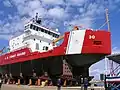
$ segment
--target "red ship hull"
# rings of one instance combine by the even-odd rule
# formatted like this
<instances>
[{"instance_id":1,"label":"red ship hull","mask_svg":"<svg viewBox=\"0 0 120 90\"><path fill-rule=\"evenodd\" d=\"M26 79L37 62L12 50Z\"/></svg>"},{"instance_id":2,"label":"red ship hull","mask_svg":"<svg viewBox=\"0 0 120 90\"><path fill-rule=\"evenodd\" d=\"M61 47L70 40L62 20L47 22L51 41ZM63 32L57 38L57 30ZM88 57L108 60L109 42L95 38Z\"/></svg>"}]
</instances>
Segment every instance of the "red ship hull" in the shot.
<instances>
[{"instance_id":1,"label":"red ship hull","mask_svg":"<svg viewBox=\"0 0 120 90\"><path fill-rule=\"evenodd\" d=\"M74 53L72 52L68 53L67 51L70 39L70 32L66 32L64 36L64 40L62 44L60 46L56 47L53 49L46 52L31 52L30 49L26 48L12 52L8 53L4 55L0 56L0 63L3 73L12 73L13 76L19 76L20 71L21 72L26 76L31 76L32 74L32 73L33 68L35 72L39 75L43 74L44 70L45 72L46 70L51 77L57 75L59 76L62 75L63 71L63 60L66 60L70 67L72 67L72 70L73 76L77 76L81 75L87 77L85 76L89 76L89 70L88 70L91 65L97 62L105 57L105 55L109 55L111 52L111 45L110 32L104 31L98 31L86 30L84 37L83 44L81 50L81 52ZM96 35L95 40L93 36L92 38L94 39L91 39L90 35Z\"/></svg>"}]
</instances>

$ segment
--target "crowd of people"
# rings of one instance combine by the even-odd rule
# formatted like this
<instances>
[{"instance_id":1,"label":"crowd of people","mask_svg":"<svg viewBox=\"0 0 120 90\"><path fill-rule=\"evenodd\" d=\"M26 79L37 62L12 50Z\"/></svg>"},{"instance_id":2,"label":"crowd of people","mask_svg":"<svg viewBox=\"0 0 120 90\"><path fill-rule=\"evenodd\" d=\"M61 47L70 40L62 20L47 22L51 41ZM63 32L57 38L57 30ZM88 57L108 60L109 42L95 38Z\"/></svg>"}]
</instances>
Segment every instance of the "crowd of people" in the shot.
<instances>
[{"instance_id":1,"label":"crowd of people","mask_svg":"<svg viewBox=\"0 0 120 90\"><path fill-rule=\"evenodd\" d=\"M25 77L21 72L19 77L12 76L11 72L10 74L1 74L1 79L3 84L14 84L21 85L19 84L24 85L40 85L45 83L47 86L48 84L51 85L50 83L51 81L48 76L46 76L42 75L41 77L37 77L36 73L32 73L34 74L31 76L29 76Z\"/></svg>"},{"instance_id":2,"label":"crowd of people","mask_svg":"<svg viewBox=\"0 0 120 90\"><path fill-rule=\"evenodd\" d=\"M28 86L33 85L35 85L43 87L46 86L53 86L52 81L48 76L49 75L43 75L40 77L37 76L36 73L33 73L33 75L28 77L23 76L23 75L21 72L19 77L13 77L11 73L9 75L7 74L2 75L4 74L0 74L0 82L2 86L2 82L4 84L10 84L25 85L30 85ZM57 82L57 86L59 87L64 86L78 86L76 85L80 86L80 84L87 88L88 84L88 80L86 78L84 82L83 81L83 80L78 81L74 79L69 79L65 78L67 79L63 78L59 78Z\"/></svg>"}]
</instances>

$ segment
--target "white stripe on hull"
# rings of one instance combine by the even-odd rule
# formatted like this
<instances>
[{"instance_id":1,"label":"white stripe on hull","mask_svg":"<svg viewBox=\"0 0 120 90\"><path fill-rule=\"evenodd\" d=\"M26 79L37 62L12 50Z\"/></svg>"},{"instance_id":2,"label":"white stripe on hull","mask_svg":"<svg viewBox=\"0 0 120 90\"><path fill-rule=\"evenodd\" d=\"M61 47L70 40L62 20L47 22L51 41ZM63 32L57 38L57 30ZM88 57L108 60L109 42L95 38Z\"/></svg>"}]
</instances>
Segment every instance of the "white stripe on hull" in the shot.
<instances>
[{"instance_id":1,"label":"white stripe on hull","mask_svg":"<svg viewBox=\"0 0 120 90\"><path fill-rule=\"evenodd\" d=\"M66 54L78 54L82 52L82 49L85 35L86 30L79 30L75 31L71 31L70 34L67 47Z\"/></svg>"}]
</instances>

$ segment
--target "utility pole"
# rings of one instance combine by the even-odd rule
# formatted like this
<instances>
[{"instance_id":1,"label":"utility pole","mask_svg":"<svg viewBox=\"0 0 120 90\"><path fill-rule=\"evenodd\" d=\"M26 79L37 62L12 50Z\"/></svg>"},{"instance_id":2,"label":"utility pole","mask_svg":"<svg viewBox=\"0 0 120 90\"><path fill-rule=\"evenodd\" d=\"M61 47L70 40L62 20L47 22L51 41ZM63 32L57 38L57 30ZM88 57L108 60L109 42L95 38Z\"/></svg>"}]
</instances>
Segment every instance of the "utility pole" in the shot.
<instances>
[{"instance_id":1,"label":"utility pole","mask_svg":"<svg viewBox=\"0 0 120 90\"><path fill-rule=\"evenodd\" d=\"M106 9L106 21L108 26L108 30L110 33L110 26L109 15L108 17L109 13L108 15L108 9Z\"/></svg>"}]
</instances>

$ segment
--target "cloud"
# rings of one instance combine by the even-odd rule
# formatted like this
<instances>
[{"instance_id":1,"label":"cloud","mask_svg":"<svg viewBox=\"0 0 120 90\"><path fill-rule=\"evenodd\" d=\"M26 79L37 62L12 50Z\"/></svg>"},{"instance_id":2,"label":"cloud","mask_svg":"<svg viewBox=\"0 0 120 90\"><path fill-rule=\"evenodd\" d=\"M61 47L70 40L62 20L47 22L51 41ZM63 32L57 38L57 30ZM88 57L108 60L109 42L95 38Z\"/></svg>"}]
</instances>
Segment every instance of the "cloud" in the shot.
<instances>
[{"instance_id":1,"label":"cloud","mask_svg":"<svg viewBox=\"0 0 120 90\"><path fill-rule=\"evenodd\" d=\"M27 0L11 0L12 3L16 5L21 5L19 4L25 5L23 4L27 3ZM30 1L31 1L32 0L30 0Z\"/></svg>"},{"instance_id":2,"label":"cloud","mask_svg":"<svg viewBox=\"0 0 120 90\"><path fill-rule=\"evenodd\" d=\"M114 42L111 47L111 54L116 54L120 53L119 43L115 44Z\"/></svg>"},{"instance_id":3,"label":"cloud","mask_svg":"<svg viewBox=\"0 0 120 90\"><path fill-rule=\"evenodd\" d=\"M64 9L59 7L54 7L56 8L49 9L48 14L52 17L59 19L63 19L65 16L65 10Z\"/></svg>"},{"instance_id":4,"label":"cloud","mask_svg":"<svg viewBox=\"0 0 120 90\"><path fill-rule=\"evenodd\" d=\"M72 6L80 6L85 5L83 4L87 1L85 0L66 0L66 2Z\"/></svg>"},{"instance_id":5,"label":"cloud","mask_svg":"<svg viewBox=\"0 0 120 90\"><path fill-rule=\"evenodd\" d=\"M72 25L76 25L81 26L81 25L85 28L91 28L92 27L92 23L90 19L92 18L90 17L83 17L70 21L71 26Z\"/></svg>"},{"instance_id":6,"label":"cloud","mask_svg":"<svg viewBox=\"0 0 120 90\"><path fill-rule=\"evenodd\" d=\"M23 32L24 28L24 23L25 25L24 21L24 17L22 18L21 19L18 15L14 16L10 16L9 14L8 19L12 21L8 22L2 22L1 20L2 27L0 29L2 36L1 34L0 37L1 39L2 37L6 39L8 39L12 36L17 34L21 32ZM2 33L3 33L4 34L2 34Z\"/></svg>"},{"instance_id":7,"label":"cloud","mask_svg":"<svg viewBox=\"0 0 120 90\"><path fill-rule=\"evenodd\" d=\"M115 54L120 53L120 50L118 46L116 45L115 47L115 44L112 48L112 54Z\"/></svg>"},{"instance_id":8,"label":"cloud","mask_svg":"<svg viewBox=\"0 0 120 90\"><path fill-rule=\"evenodd\" d=\"M62 0L57 1L59 0L41 0L43 4L54 5L59 5L64 4L64 1Z\"/></svg>"},{"instance_id":9,"label":"cloud","mask_svg":"<svg viewBox=\"0 0 120 90\"><path fill-rule=\"evenodd\" d=\"M86 28L90 28L94 27L92 18L93 20L96 16L98 18L100 15L102 18L102 14L104 14L104 0L100 1L101 0L94 1L96 0L58 0L60 1L54 0L14 0L8 1L10 0L4 0L3 2L6 7L10 6L10 4L14 6L16 9L16 11L14 15L8 14L8 17L1 21L3 25L4 26L0 26L0 30L4 30L5 33L8 32L7 27L11 31L23 30L24 20L26 21L26 19L33 18L37 12L38 12L40 16L44 18L44 20L43 25L47 25L47 27L55 28L59 28L63 31L65 31L69 24L78 25L82 25ZM120 1L118 0L113 0L115 1L108 0L109 2L109 7L114 9L118 7L119 6L114 6ZM6 13L5 11L4 13ZM14 19L16 20L13 20ZM9 26L6 26L7 25ZM15 27L16 26L18 27Z\"/></svg>"},{"instance_id":10,"label":"cloud","mask_svg":"<svg viewBox=\"0 0 120 90\"><path fill-rule=\"evenodd\" d=\"M8 0L4 0L3 2L4 6L8 7L12 7L12 5L10 1Z\"/></svg>"}]
</instances>

